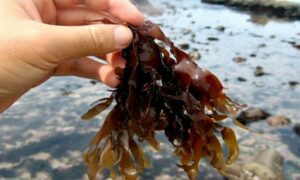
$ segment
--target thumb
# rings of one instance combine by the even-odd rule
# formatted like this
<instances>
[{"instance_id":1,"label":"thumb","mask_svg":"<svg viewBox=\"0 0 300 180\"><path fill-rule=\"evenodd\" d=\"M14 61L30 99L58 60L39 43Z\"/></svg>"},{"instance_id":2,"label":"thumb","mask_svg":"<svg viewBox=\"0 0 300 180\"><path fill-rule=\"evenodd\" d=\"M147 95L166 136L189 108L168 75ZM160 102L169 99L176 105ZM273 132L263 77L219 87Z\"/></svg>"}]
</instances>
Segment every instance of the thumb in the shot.
<instances>
[{"instance_id":1,"label":"thumb","mask_svg":"<svg viewBox=\"0 0 300 180\"><path fill-rule=\"evenodd\" d=\"M94 55L105 55L108 53L126 48L130 43L132 39L132 33L130 29L124 26L118 25L106 25L103 24L99 25L77 26L59 26L47 25L47 35L46 39L47 43L47 49L49 53L52 53L52 55L60 60L64 60L68 59L77 58Z\"/></svg>"}]
</instances>

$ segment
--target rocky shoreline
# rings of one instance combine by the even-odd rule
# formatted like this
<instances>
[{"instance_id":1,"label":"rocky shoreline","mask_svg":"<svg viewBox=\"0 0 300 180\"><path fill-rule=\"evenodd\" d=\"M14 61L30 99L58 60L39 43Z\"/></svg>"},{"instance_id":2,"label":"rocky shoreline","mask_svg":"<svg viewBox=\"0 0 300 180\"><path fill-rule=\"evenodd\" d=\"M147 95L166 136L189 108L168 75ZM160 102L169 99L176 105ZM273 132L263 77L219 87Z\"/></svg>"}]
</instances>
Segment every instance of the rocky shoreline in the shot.
<instances>
[{"instance_id":1,"label":"rocky shoreline","mask_svg":"<svg viewBox=\"0 0 300 180\"><path fill-rule=\"evenodd\" d=\"M249 105L241 113L238 118L248 127L255 131L264 132L263 134L246 131L235 126L230 119L225 123L230 126L236 131L240 147L240 156L236 163L228 168L224 177L211 167L207 158L200 163L198 180L224 180L224 178L235 180L257 180L262 172L273 172L287 180L300 180L300 116L299 112L300 106L300 59L300 21L276 21L272 18L268 18L269 23L264 26L259 25L249 20L253 14L239 12L223 6L204 4L197 0L184 1L180 0L134 0L145 13L150 20L159 24L170 38L192 55L196 63L216 74L221 80L226 91L232 99L239 103ZM101 98L109 96L109 89L97 82L73 77L57 77L50 80L45 84L34 89L24 96L11 108L0 116L0 179L64 179L68 180L79 179L87 180L86 171L82 158L82 154L103 123L104 118L108 112L104 112L101 117L89 122L80 120L80 116L88 109L90 104ZM154 164L142 174L140 179L167 180L187 180L186 174L176 166L179 160L172 156L173 148L163 134L158 134L157 139L162 142L161 151L155 152L148 146L143 146L147 156ZM105 171L98 179L108 179L110 173Z\"/></svg>"},{"instance_id":2,"label":"rocky shoreline","mask_svg":"<svg viewBox=\"0 0 300 180\"><path fill-rule=\"evenodd\" d=\"M300 3L290 2L286 1L268 0L202 0L202 2L212 4L216 4L228 6L236 8L240 10L247 11L254 13L271 16L271 17L274 16L278 18L281 18L293 20L300 20Z\"/></svg>"}]
</instances>

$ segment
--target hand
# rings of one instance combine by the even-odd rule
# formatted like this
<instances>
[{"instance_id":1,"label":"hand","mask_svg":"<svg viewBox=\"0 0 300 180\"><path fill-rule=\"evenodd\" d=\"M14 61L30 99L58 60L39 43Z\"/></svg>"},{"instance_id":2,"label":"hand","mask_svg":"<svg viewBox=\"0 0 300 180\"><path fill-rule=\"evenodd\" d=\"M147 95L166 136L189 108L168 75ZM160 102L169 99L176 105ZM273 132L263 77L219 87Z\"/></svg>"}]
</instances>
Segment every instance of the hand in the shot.
<instances>
[{"instance_id":1,"label":"hand","mask_svg":"<svg viewBox=\"0 0 300 180\"><path fill-rule=\"evenodd\" d=\"M89 25L89 24L103 18L103 12L119 19L124 22L128 22L137 25L143 23L145 17L127 0L0 0L0 111L1 113L6 109L21 96L32 88L40 84L48 79L52 76L74 75L98 80L112 87L117 85L118 81L114 72L114 67L124 67L124 62L119 53L108 54L119 51L129 45L132 39L132 32L126 27L119 25L97 24ZM93 55L107 59L108 64L102 64L86 57Z\"/></svg>"}]
</instances>

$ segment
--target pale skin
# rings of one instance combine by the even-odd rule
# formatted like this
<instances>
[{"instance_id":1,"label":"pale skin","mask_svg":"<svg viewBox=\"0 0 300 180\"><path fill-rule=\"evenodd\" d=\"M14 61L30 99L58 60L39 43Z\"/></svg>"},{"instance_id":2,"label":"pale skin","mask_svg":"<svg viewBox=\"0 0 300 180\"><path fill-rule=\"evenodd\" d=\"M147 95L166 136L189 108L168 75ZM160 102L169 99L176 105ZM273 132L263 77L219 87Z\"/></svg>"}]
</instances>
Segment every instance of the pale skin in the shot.
<instances>
[{"instance_id":1,"label":"pale skin","mask_svg":"<svg viewBox=\"0 0 300 180\"><path fill-rule=\"evenodd\" d=\"M4 111L8 108L25 93L44 82L53 76L75 76L99 80L109 86L114 88L118 83L117 75L113 72L116 67L124 67L124 61L121 57L119 51L129 45L132 39L132 33L126 26L118 25L98 24L104 12L124 22L128 22L132 24L139 25L144 22L144 17L129 0L0 0L0 112ZM102 64L92 60L86 56L97 56L106 60L108 64Z\"/></svg>"}]
</instances>

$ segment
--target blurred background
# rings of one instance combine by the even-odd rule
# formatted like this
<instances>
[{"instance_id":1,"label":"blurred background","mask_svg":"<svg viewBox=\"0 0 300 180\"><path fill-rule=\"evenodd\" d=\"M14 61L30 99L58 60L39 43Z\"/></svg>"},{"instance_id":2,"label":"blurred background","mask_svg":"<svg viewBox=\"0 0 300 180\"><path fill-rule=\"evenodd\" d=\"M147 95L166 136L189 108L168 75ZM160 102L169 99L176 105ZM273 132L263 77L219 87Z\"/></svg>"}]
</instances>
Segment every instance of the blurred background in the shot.
<instances>
[{"instance_id":1,"label":"blurred background","mask_svg":"<svg viewBox=\"0 0 300 180\"><path fill-rule=\"evenodd\" d=\"M237 134L240 145L240 156L238 161L227 169L224 176L209 166L209 161L203 159L200 166L198 179L220 180L225 178L234 180L275 179L300 180L300 69L300 0L277 1L273 0L210 0L143 0L133 1L142 12L146 14L147 18L160 25L167 36L183 49L191 54L194 60L202 67L208 69L219 77L224 85L226 93L233 99L241 104L245 103L249 106L238 117L240 121L255 130L263 130L263 134L248 132L234 126L230 120L225 124L234 128ZM83 121L79 118L89 107L92 102L109 95L108 88L95 81L70 77L53 78L43 85L34 89L23 97L8 110L0 115L0 179L87 179L86 172L82 157L83 152L88 146L90 141L99 129L107 112L103 113L95 120L88 122ZM177 159L171 155L172 147L161 133L156 137L163 142L161 152L154 152L149 146L145 145L145 152L152 162L152 167L141 174L140 179L153 179L160 180L187 179L185 173L176 167ZM105 171L99 175L99 179L107 179L109 172Z\"/></svg>"}]
</instances>

